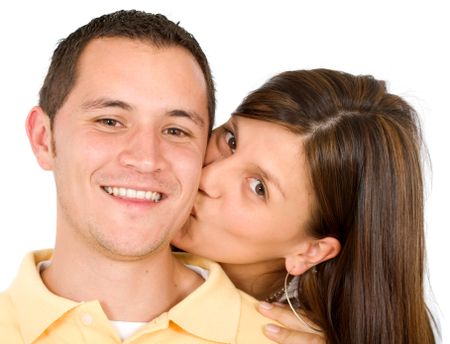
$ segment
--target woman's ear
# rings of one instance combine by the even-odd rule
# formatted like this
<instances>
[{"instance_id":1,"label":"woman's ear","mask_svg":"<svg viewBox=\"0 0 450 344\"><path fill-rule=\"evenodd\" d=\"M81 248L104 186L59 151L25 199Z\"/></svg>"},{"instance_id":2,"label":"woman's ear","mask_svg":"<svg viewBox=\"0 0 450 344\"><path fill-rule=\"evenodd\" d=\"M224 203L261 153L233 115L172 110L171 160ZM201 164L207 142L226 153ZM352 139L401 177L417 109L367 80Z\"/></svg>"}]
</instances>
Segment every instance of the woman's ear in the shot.
<instances>
[{"instance_id":1,"label":"woman's ear","mask_svg":"<svg viewBox=\"0 0 450 344\"><path fill-rule=\"evenodd\" d=\"M26 125L26 130L33 152L40 166L45 170L52 170L53 166L53 160L54 156L50 120L49 116L39 107L33 107L27 117L25 127Z\"/></svg>"},{"instance_id":2,"label":"woman's ear","mask_svg":"<svg viewBox=\"0 0 450 344\"><path fill-rule=\"evenodd\" d=\"M285 262L286 270L292 275L300 275L316 265L333 258L337 256L341 249L341 245L337 239L332 237L327 237L317 240L312 240L308 243L306 249L305 249L304 245L302 250L285 257Z\"/></svg>"}]
</instances>

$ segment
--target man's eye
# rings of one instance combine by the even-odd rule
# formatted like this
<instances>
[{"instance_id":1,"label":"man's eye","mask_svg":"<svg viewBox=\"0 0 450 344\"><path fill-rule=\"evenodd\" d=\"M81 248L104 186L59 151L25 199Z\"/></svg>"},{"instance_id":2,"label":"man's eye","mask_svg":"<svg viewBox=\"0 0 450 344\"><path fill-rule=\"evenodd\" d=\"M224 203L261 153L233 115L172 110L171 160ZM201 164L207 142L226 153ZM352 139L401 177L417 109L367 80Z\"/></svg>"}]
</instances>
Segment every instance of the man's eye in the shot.
<instances>
[{"instance_id":1,"label":"man's eye","mask_svg":"<svg viewBox=\"0 0 450 344\"><path fill-rule=\"evenodd\" d=\"M261 197L265 197L266 193L265 187L262 181L256 178L250 178L250 187L255 194Z\"/></svg>"},{"instance_id":2,"label":"man's eye","mask_svg":"<svg viewBox=\"0 0 450 344\"><path fill-rule=\"evenodd\" d=\"M226 129L225 136L225 140L232 153L234 153L236 149L237 145L236 138L232 132Z\"/></svg>"},{"instance_id":3,"label":"man's eye","mask_svg":"<svg viewBox=\"0 0 450 344\"><path fill-rule=\"evenodd\" d=\"M114 119L108 118L103 118L105 119L100 119L99 122L104 125L110 127L116 127L120 126L120 122Z\"/></svg>"},{"instance_id":4,"label":"man's eye","mask_svg":"<svg viewBox=\"0 0 450 344\"><path fill-rule=\"evenodd\" d=\"M180 137L187 136L187 133L185 131L178 128L167 128L169 129L165 129L164 132L169 135L176 136Z\"/></svg>"}]
</instances>

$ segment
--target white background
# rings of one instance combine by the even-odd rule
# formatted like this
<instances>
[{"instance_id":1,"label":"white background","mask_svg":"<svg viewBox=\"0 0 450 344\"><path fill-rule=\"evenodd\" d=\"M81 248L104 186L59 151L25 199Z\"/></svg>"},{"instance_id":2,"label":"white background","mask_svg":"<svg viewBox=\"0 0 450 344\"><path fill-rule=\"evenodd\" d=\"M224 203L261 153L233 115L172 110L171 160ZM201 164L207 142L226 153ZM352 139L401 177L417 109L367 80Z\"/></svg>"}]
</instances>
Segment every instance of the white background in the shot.
<instances>
[{"instance_id":1,"label":"white background","mask_svg":"<svg viewBox=\"0 0 450 344\"><path fill-rule=\"evenodd\" d=\"M37 95L57 41L96 16L116 10L133 8L164 14L194 34L204 49L209 59L216 80L218 103L216 124L223 123L245 95L272 75L283 70L323 67L342 70L358 74L372 74L377 78L387 80L391 90L407 99L420 113L431 160L427 175L426 222L429 278L432 291L427 293L431 308L441 322L444 340L450 342L450 297L446 294L450 288L449 273L450 253L449 244L450 236L447 222L450 166L449 161L449 121L450 36L449 12L443 2L423 1L291 1L238 1L91 1L85 2L30 1L2 2L0 6L0 95L1 99L0 138L1 186L0 211L0 290L7 288L12 279L25 252L33 249L51 247L54 239L55 205L54 187L51 174L40 170L31 152L24 130L24 120L31 107L37 103Z\"/></svg>"}]
</instances>

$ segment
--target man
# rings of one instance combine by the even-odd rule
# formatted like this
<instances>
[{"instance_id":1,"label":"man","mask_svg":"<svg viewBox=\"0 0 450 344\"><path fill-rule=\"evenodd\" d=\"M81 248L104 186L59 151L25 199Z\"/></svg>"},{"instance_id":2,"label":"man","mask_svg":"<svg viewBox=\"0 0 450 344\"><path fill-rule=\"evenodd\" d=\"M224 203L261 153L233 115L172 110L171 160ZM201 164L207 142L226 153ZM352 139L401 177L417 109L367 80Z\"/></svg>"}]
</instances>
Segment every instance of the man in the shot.
<instances>
[{"instance_id":1,"label":"man","mask_svg":"<svg viewBox=\"0 0 450 344\"><path fill-rule=\"evenodd\" d=\"M32 109L26 121L26 128L33 151L41 168L54 172L57 194L57 231L54 251L39 251L27 255L11 288L0 296L0 343L120 343L123 339L127 343L268 343L260 328L268 321L257 313L252 299L234 288L218 265L196 257L172 255L169 244L172 237L189 215L197 189L208 136L213 123L214 105L214 88L207 60L194 38L183 29L161 16L134 11L120 11L94 19L64 39L55 50L49 70L40 94L40 104Z\"/></svg>"}]
</instances>

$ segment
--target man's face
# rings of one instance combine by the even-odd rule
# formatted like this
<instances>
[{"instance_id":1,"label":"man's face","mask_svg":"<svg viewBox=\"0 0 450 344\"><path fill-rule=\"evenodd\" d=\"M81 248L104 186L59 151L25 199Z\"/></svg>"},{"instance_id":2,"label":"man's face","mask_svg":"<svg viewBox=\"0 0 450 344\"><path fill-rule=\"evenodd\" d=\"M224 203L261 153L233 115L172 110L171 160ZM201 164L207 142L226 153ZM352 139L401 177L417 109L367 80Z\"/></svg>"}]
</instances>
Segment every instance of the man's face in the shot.
<instances>
[{"instance_id":1,"label":"man's face","mask_svg":"<svg viewBox=\"0 0 450 344\"><path fill-rule=\"evenodd\" d=\"M167 247L174 232L182 226L189 214L197 191L207 140L208 117L206 85L201 69L189 52L179 47L157 48L146 42L121 38L101 38L90 42L80 57L76 82L66 101L56 115L52 132L55 150L51 165L55 176L58 198L58 231L72 240L86 243L112 256L130 259L146 256L162 247Z\"/></svg>"}]
</instances>

